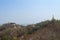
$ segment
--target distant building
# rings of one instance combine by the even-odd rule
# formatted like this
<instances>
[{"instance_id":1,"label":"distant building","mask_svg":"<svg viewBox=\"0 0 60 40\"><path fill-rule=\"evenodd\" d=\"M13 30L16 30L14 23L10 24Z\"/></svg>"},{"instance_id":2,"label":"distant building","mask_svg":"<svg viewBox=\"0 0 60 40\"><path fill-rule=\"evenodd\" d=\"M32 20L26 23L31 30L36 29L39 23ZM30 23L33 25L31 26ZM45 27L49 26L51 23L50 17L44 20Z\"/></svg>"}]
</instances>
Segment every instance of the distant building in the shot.
<instances>
[{"instance_id":1,"label":"distant building","mask_svg":"<svg viewBox=\"0 0 60 40\"><path fill-rule=\"evenodd\" d=\"M14 29L16 29L17 28L15 24L14 25Z\"/></svg>"},{"instance_id":2,"label":"distant building","mask_svg":"<svg viewBox=\"0 0 60 40\"><path fill-rule=\"evenodd\" d=\"M17 27L15 23L9 23L12 24L14 29L18 28Z\"/></svg>"},{"instance_id":3,"label":"distant building","mask_svg":"<svg viewBox=\"0 0 60 40\"><path fill-rule=\"evenodd\" d=\"M35 27L34 23L32 26L33 27Z\"/></svg>"}]
</instances>

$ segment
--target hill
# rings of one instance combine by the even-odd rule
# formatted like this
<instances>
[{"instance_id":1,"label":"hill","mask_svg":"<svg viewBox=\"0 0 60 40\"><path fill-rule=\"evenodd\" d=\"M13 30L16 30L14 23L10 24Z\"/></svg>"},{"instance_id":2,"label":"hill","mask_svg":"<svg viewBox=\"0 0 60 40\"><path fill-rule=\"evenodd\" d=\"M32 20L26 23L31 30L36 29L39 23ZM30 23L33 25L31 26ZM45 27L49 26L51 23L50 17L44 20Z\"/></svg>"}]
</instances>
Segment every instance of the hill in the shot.
<instances>
[{"instance_id":1,"label":"hill","mask_svg":"<svg viewBox=\"0 0 60 40\"><path fill-rule=\"evenodd\" d=\"M51 19L53 20L49 20L38 23L30 25L24 26L14 23L8 23L1 25L0 30L0 40L60 40L60 20Z\"/></svg>"}]
</instances>

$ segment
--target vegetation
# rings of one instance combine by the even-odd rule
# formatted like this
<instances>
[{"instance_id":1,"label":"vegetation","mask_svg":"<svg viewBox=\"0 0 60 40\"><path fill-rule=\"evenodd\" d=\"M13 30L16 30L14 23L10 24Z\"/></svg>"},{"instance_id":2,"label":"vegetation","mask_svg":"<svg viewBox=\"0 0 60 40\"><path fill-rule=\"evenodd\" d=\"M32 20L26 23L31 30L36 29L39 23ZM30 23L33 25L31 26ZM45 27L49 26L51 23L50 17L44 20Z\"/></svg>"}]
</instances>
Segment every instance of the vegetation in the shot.
<instances>
[{"instance_id":1,"label":"vegetation","mask_svg":"<svg viewBox=\"0 0 60 40\"><path fill-rule=\"evenodd\" d=\"M28 25L25 27L21 25L14 23L7 23L0 26L0 40L60 40L60 20L59 20L51 19L53 20L49 20L38 23L30 25Z\"/></svg>"}]
</instances>

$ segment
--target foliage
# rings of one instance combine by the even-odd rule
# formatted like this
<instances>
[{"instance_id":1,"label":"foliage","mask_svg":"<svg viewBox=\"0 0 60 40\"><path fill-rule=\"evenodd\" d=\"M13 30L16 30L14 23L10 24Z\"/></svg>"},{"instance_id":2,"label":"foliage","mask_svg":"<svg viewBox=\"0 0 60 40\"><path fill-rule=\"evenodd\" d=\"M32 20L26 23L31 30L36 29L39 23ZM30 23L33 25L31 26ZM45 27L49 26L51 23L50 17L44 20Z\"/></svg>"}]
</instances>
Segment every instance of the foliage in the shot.
<instances>
[{"instance_id":1,"label":"foliage","mask_svg":"<svg viewBox=\"0 0 60 40\"><path fill-rule=\"evenodd\" d=\"M7 24L7 25L5 24L0 27L0 31L1 31L1 40L18 40L18 37L21 37L21 36L26 34L26 35L29 35L32 34L36 32L39 30L41 31L41 33L43 33L43 36L45 32L47 31L47 34L52 29L54 33L55 32L56 35L58 35L56 33L59 33L59 30L60 30L60 20L51 20L51 21L49 21L47 20L47 21L43 21L44 22L36 23L36 24L34 24L35 27L33 27L33 25L30 25L26 27L20 27L20 24L18 28L18 25L17 25L17 29L14 29L13 25L10 24ZM52 40L58 40L58 37L57 36L52 36L52 38L51 38ZM47 29L46 29L46 31L43 28L48 28L49 31L47 31ZM49 28L52 28L49 30ZM51 34L49 34L50 36ZM37 34L34 34L37 35ZM46 35L47 36L48 34ZM55 24L53 25L53 24ZM12 26L10 27L10 26ZM42 30L44 30L42 31ZM43 32L43 31L45 31ZM40 34L39 32L38 32ZM54 27L53 27L54 26ZM40 29L41 29L41 30ZM42 39L43 39L43 38Z\"/></svg>"}]
</instances>

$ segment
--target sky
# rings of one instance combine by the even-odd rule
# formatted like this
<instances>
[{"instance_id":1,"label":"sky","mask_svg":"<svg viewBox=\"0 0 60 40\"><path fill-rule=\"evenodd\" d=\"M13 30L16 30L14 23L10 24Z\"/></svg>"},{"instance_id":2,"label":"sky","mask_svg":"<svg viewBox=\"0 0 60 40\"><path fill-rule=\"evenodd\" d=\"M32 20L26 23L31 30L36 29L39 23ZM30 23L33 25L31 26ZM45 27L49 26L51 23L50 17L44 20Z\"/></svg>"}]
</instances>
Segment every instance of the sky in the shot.
<instances>
[{"instance_id":1,"label":"sky","mask_svg":"<svg viewBox=\"0 0 60 40\"><path fill-rule=\"evenodd\" d=\"M24 25L37 23L42 21L49 20L53 17L52 16L53 14L56 19L60 19L60 0L0 0L0 24L2 24L10 22L15 22L15 23Z\"/></svg>"}]
</instances>

